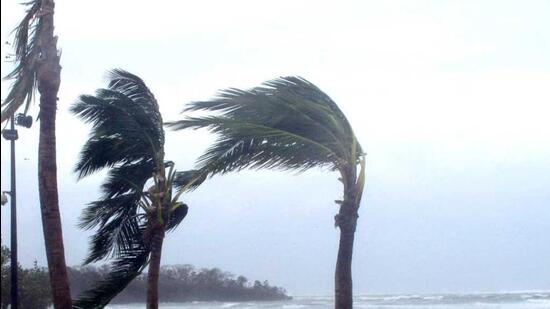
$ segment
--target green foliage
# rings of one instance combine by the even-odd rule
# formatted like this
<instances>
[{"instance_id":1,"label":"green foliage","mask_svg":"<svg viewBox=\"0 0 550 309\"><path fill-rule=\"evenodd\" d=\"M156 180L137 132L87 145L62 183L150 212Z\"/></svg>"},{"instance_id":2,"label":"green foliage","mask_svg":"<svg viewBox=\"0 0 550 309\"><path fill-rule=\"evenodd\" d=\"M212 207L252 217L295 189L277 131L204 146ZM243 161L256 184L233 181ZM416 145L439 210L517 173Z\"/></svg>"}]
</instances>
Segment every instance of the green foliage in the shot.
<instances>
[{"instance_id":1,"label":"green foliage","mask_svg":"<svg viewBox=\"0 0 550 309\"><path fill-rule=\"evenodd\" d=\"M219 138L198 160L199 167L203 172L211 175L249 168L262 168L289 169L301 171L314 167L325 166L342 172L358 164L363 153L344 114L328 96L313 84L300 77L286 77L269 81L258 87L248 90L241 90L232 88L221 91L215 99L209 101L193 102L184 112L205 111L212 113L203 116L195 117L187 117L179 121L166 124L176 130L206 128L218 134Z\"/></svg>"},{"instance_id":2,"label":"green foliage","mask_svg":"<svg viewBox=\"0 0 550 309\"><path fill-rule=\"evenodd\" d=\"M46 268L37 266L36 261L31 269L24 269L20 266L18 266L19 297L19 307L23 309L35 309L48 308L52 303L49 276ZM11 285L10 274L11 270L10 257L10 250L6 247L2 245L1 260L1 300L2 308L7 308L8 304L10 304L10 295Z\"/></svg>"},{"instance_id":3,"label":"green foliage","mask_svg":"<svg viewBox=\"0 0 550 309\"><path fill-rule=\"evenodd\" d=\"M160 269L159 287L161 300L167 302L212 301L289 300L284 289L270 285L266 280L262 283L257 280L253 283L243 276L236 276L216 268L197 269L191 265L179 265L175 266L165 266ZM19 283L20 309L36 309L47 308L52 305L50 285L47 269L40 267L35 264L30 270L19 267ZM110 267L105 265L101 267L90 266L80 267L68 267L68 273L73 297L89 290L99 282L114 282L108 278L114 276ZM144 302L147 288L146 274L140 274L134 271L133 281L127 285L103 287L116 290L118 295L112 302L119 303L131 303ZM2 308L7 308L10 302L10 250L2 245L1 260L1 281L2 285L1 294L1 302ZM101 307L91 299L79 299L81 307ZM78 309L78 304L74 307Z\"/></svg>"},{"instance_id":4,"label":"green foliage","mask_svg":"<svg viewBox=\"0 0 550 309\"><path fill-rule=\"evenodd\" d=\"M118 165L123 171L115 169L109 175L110 182L132 182L137 188L142 181L150 177L152 168L157 167L164 162L157 162L158 157L164 146L164 132L162 128L162 120L155 97L140 78L123 70L112 70L108 76L109 80L108 89L98 89L95 96L87 95L82 95L76 103L72 106L71 111L87 123L92 123L92 132L81 153L81 157L75 169L82 178L103 168L108 168ZM119 193L117 187L107 185L103 187L107 196ZM133 176L138 178L123 179L127 176ZM137 172L141 169L146 169L143 173ZM109 191L108 188L114 188L114 192Z\"/></svg>"},{"instance_id":5,"label":"green foliage","mask_svg":"<svg viewBox=\"0 0 550 309\"><path fill-rule=\"evenodd\" d=\"M267 281L262 282L258 281L251 282L246 277L234 275L216 268L208 269L209 268L198 269L190 265L179 265L175 266L165 266L160 269L159 287L160 299L164 302L216 301L240 301L263 300L282 300L289 299L284 289L270 285ZM71 290L75 295L84 290L88 289L93 282L100 280L109 274L108 269L104 268L96 268L92 266L87 266L80 268L69 268L69 276L71 283ZM113 299L111 303L141 303L145 301L147 286L146 274L140 274L126 288Z\"/></svg>"},{"instance_id":6,"label":"green foliage","mask_svg":"<svg viewBox=\"0 0 550 309\"><path fill-rule=\"evenodd\" d=\"M81 292L77 299L74 301L73 308L102 308L107 304L118 294L126 288L129 283L139 275L145 266L148 260L149 250L145 246L139 246L131 250L123 250L112 263L108 273L90 286L88 286L88 289Z\"/></svg>"},{"instance_id":7,"label":"green foliage","mask_svg":"<svg viewBox=\"0 0 550 309\"><path fill-rule=\"evenodd\" d=\"M2 245L1 248L1 300L2 308L6 308L10 301L10 265L8 264L10 260L10 250L6 247Z\"/></svg>"}]
</instances>

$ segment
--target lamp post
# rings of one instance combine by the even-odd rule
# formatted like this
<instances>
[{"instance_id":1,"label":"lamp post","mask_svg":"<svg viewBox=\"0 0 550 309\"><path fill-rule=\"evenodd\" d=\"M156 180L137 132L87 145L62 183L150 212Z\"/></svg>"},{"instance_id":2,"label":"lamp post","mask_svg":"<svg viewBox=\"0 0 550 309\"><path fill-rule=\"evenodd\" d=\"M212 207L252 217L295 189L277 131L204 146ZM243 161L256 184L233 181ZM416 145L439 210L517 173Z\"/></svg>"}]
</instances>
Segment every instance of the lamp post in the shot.
<instances>
[{"instance_id":1,"label":"lamp post","mask_svg":"<svg viewBox=\"0 0 550 309\"><path fill-rule=\"evenodd\" d=\"M32 117L22 114L18 114L16 117L12 116L10 120L11 124L9 129L2 130L2 135L5 139L10 141L11 151L11 186L10 191L4 191L2 201L4 204L6 193L10 195L11 205L11 237L10 242L11 258L11 308L16 309L18 308L18 277L17 272L18 268L17 251L17 237L16 202L16 195L15 150L15 142L18 138L18 133L15 127L16 123L27 128L32 127Z\"/></svg>"}]
</instances>

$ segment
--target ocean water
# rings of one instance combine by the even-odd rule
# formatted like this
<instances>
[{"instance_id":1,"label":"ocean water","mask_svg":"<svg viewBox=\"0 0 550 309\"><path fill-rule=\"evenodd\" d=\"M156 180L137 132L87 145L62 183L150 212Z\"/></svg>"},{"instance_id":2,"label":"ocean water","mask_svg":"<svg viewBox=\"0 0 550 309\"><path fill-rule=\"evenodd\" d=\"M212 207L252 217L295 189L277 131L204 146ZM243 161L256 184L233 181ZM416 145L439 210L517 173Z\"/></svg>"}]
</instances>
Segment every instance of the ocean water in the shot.
<instances>
[{"instance_id":1,"label":"ocean water","mask_svg":"<svg viewBox=\"0 0 550 309\"><path fill-rule=\"evenodd\" d=\"M470 308L483 309L550 309L550 291L546 292L530 292L496 293L456 294L443 294L421 295L406 294L400 295L360 295L355 297L354 308L387 309L460 309ZM272 309L333 308L333 298L329 296L298 296L291 300L272 302L200 302L178 303L162 303L159 308L168 309L184 308L197 309L219 309L224 308L241 309L248 308ZM124 305L111 305L105 308L116 309L131 309L144 308L144 304L126 304Z\"/></svg>"}]
</instances>

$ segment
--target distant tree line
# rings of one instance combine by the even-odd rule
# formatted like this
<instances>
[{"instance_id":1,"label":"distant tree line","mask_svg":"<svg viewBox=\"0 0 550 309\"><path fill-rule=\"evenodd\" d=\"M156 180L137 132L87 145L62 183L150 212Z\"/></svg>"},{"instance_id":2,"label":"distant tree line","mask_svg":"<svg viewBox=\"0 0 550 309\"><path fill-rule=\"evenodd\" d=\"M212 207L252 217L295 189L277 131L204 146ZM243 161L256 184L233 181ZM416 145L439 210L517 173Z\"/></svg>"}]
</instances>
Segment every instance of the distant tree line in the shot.
<instances>
[{"instance_id":1,"label":"distant tree line","mask_svg":"<svg viewBox=\"0 0 550 309\"><path fill-rule=\"evenodd\" d=\"M216 301L261 301L290 299L283 288L272 286L266 281L249 281L245 276L236 276L228 272L215 268L210 269L206 268L198 269L191 265L179 265L175 266L162 266L160 272L159 289L161 302ZM20 308L45 309L52 304L52 300L47 267L38 267L36 263L32 268L26 269L19 266L19 278ZM98 267L94 266L76 267L68 267L68 273L71 291L73 297L90 288L109 273L109 267L105 265ZM144 302L146 298L147 284L147 274L141 274L111 302L116 303L129 303ZM1 302L2 308L7 308L10 301L10 261L9 250L2 245L1 274Z\"/></svg>"},{"instance_id":2,"label":"distant tree line","mask_svg":"<svg viewBox=\"0 0 550 309\"><path fill-rule=\"evenodd\" d=\"M48 272L46 268L38 267L36 261L31 269L24 269L19 265L18 269L19 289L19 307L23 309L29 308L44 309L48 308L52 303L52 299ZM3 246L1 248L1 308L3 309L7 308L10 303L10 272L11 268L10 263L10 251L7 247Z\"/></svg>"},{"instance_id":3,"label":"distant tree line","mask_svg":"<svg viewBox=\"0 0 550 309\"><path fill-rule=\"evenodd\" d=\"M252 282L243 276L236 276L228 272L223 271L217 268L206 268L198 269L191 265L178 265L174 266L163 266L160 271L159 292L161 302L211 301L285 300L289 298L283 288L272 286L267 281L261 282L257 280ZM107 266L98 267L90 266L75 268L69 268L69 279L71 283L71 290L74 296L91 287L93 283L104 278L110 270ZM146 298L147 282L147 274L142 274L129 284L117 297L113 299L112 303L123 303L144 302Z\"/></svg>"}]
</instances>

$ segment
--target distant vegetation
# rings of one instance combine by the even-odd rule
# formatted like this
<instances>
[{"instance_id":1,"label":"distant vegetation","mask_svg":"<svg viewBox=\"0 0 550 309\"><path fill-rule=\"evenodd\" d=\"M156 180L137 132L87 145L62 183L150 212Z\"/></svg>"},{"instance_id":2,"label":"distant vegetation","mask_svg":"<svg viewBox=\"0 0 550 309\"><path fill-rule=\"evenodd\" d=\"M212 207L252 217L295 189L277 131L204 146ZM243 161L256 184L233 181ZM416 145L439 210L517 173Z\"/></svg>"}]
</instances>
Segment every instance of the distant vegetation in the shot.
<instances>
[{"instance_id":1,"label":"distant vegetation","mask_svg":"<svg viewBox=\"0 0 550 309\"><path fill-rule=\"evenodd\" d=\"M243 276L236 276L228 272L224 272L217 268L207 269L197 269L191 265L163 266L160 272L159 289L161 302L214 301L284 300L289 298L283 288L272 286L266 281L262 282L256 280L252 282ZM47 268L39 267L35 264L33 268L25 269L19 267L20 301L20 309L31 308L36 309L47 308L52 303ZM83 291L90 288L93 284L108 274L109 270L107 266L98 267L88 266L84 267L69 267L68 272L72 296L74 297ZM116 297L111 303L142 303L146 300L147 280L146 274L141 274ZM8 308L10 294L10 274L9 251L6 247L2 246L1 284L2 308Z\"/></svg>"},{"instance_id":2,"label":"distant vegetation","mask_svg":"<svg viewBox=\"0 0 550 309\"><path fill-rule=\"evenodd\" d=\"M262 282L258 281L251 282L245 276L236 276L228 272L224 272L217 268L207 269L209 268L197 269L191 265L180 265L176 266L161 266L159 284L160 302L212 301L284 300L289 299L284 289L270 285L267 281ZM100 267L87 266L78 268L69 268L69 279L71 283L71 292L77 295L108 274L109 270L108 266ZM121 303L146 302L147 274L142 274L133 281L119 294L113 299L112 303Z\"/></svg>"},{"instance_id":3,"label":"distant vegetation","mask_svg":"<svg viewBox=\"0 0 550 309\"><path fill-rule=\"evenodd\" d=\"M19 308L25 309L29 308L36 309L45 309L52 304L52 299L49 278L47 270L42 267L38 267L36 262L33 267L29 269L23 269L20 265L18 268L19 292ZM8 308L10 301L10 251L5 246L1 246L1 308L3 309Z\"/></svg>"}]
</instances>

